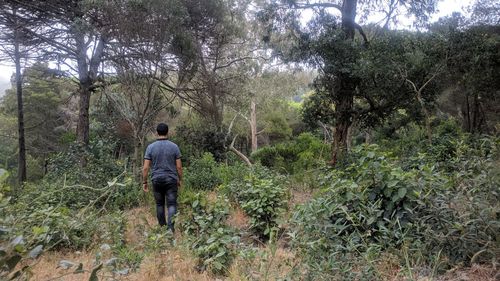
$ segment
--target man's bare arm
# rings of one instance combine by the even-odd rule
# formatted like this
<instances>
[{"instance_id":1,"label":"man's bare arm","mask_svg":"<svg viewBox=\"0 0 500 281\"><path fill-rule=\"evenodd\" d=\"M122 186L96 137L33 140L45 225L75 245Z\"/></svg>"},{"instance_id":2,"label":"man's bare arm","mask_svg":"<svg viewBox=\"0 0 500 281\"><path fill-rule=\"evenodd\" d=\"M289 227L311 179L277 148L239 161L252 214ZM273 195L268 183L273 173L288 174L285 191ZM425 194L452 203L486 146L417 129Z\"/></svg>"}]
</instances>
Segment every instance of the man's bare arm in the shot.
<instances>
[{"instance_id":1,"label":"man's bare arm","mask_svg":"<svg viewBox=\"0 0 500 281\"><path fill-rule=\"evenodd\" d=\"M151 162L151 160L145 158L142 171L143 185L143 189L146 193L148 190L148 184L147 186L148 178L148 173L150 168Z\"/></svg>"},{"instance_id":2,"label":"man's bare arm","mask_svg":"<svg viewBox=\"0 0 500 281\"><path fill-rule=\"evenodd\" d=\"M179 188L182 184L183 171L182 170L182 164L181 159L176 159L176 168L178 176L178 186Z\"/></svg>"}]
</instances>

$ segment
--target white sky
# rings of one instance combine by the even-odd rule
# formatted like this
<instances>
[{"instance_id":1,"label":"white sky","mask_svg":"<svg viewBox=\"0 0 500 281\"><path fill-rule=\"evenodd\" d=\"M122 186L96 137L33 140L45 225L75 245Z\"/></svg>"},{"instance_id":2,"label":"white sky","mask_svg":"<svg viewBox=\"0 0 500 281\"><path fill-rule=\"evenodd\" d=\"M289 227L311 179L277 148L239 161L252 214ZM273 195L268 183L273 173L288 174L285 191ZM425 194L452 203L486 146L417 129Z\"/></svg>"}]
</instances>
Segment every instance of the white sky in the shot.
<instances>
[{"instance_id":1,"label":"white sky","mask_svg":"<svg viewBox=\"0 0 500 281\"><path fill-rule=\"evenodd\" d=\"M442 0L438 5L438 12L433 16L432 20L435 21L441 17L450 15L454 12L462 12L464 8L472 4L474 0ZM0 62L0 96L4 95L4 91L10 87L10 78L14 71L15 71L12 65L5 62ZM402 21L403 26L405 21L403 19Z\"/></svg>"}]
</instances>

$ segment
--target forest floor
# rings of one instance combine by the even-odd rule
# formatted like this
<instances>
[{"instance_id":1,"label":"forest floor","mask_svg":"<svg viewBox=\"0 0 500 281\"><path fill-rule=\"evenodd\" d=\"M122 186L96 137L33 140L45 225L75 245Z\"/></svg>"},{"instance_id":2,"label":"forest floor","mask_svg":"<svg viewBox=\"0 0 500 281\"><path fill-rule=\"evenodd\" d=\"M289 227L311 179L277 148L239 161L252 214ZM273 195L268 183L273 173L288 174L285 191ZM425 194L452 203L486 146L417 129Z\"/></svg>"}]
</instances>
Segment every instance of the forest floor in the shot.
<instances>
[{"instance_id":1,"label":"forest floor","mask_svg":"<svg viewBox=\"0 0 500 281\"><path fill-rule=\"evenodd\" d=\"M196 268L197 262L183 242L182 234L178 232L175 235L176 244L168 247L154 255L146 255L137 270L124 275L117 275L105 270L98 272L99 280L133 280L141 281L198 280L202 281L235 280L275 280L283 278L289 274L293 266L300 262L286 244L286 241L278 241L275 247L263 244L259 246L262 252L269 254L266 261L257 259L251 262L236 258L226 277L212 276L206 272L199 272ZM102 249L97 248L86 251L71 251L49 252L40 257L32 267L32 280L48 281L53 280L75 281L88 280L91 274L89 269L93 268L97 254L107 255L102 253ZM376 266L383 279L388 280L449 281L453 280L466 281L499 281L500 274L498 270L490 266L477 265L467 268L455 268L436 278L420 277L417 269L412 275L411 279L397 261L391 262L388 258L387 262L383 262ZM143 206L126 211L127 224L124 238L127 245L141 245L141 232L156 225L156 220L151 206ZM240 209L236 208L232 210L228 223L239 230L247 227L248 219ZM75 268L63 269L58 266L61 260L76 261L83 264L83 268L88 270L83 273L73 274ZM304 192L295 191L289 203L293 205L307 201L311 195ZM137 251L145 250L138 247Z\"/></svg>"}]
</instances>

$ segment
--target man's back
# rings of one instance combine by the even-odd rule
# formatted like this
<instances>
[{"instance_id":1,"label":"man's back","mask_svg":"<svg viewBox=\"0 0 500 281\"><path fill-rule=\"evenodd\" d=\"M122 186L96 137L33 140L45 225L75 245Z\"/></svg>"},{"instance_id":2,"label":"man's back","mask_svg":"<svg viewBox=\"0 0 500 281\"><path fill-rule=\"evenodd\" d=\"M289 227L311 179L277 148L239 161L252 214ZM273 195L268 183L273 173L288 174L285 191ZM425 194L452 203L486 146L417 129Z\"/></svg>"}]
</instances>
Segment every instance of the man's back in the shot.
<instances>
[{"instance_id":1,"label":"man's back","mask_svg":"<svg viewBox=\"0 0 500 281\"><path fill-rule=\"evenodd\" d=\"M176 160L180 159L181 155L178 146L174 143L166 139L159 139L152 143L147 147L144 159L151 160L152 168L152 182L159 181L171 183L174 183L178 181L178 176L176 166Z\"/></svg>"}]
</instances>

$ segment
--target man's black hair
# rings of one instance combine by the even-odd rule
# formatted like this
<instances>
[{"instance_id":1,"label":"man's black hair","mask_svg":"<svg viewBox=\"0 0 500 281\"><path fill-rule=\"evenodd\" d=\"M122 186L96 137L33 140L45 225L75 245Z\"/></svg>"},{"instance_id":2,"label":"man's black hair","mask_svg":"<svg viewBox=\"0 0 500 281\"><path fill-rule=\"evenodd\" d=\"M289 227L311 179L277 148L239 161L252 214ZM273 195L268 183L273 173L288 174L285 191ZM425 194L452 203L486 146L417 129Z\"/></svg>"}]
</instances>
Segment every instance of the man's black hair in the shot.
<instances>
[{"instance_id":1,"label":"man's black hair","mask_svg":"<svg viewBox=\"0 0 500 281\"><path fill-rule=\"evenodd\" d=\"M157 130L156 128L158 135L162 136L166 136L168 133L168 125L164 123L161 123L157 125Z\"/></svg>"}]
</instances>

